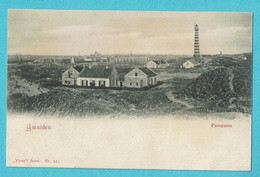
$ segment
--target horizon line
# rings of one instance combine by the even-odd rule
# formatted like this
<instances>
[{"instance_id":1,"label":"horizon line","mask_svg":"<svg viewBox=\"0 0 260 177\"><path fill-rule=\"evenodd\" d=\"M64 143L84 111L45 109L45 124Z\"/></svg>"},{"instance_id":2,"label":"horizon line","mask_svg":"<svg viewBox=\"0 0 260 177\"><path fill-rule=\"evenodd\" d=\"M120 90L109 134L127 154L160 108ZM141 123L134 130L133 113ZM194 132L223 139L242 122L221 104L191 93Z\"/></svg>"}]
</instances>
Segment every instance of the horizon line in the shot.
<instances>
[{"instance_id":1,"label":"horizon line","mask_svg":"<svg viewBox=\"0 0 260 177\"><path fill-rule=\"evenodd\" d=\"M66 54L58 55L60 54L54 55L50 55L46 54L48 55L42 54L7 54L7 56L13 56L17 55L28 56L73 56L77 57L82 56L89 56L94 54L93 52L92 54L80 55L64 55ZM167 55L180 56L184 55L189 56L193 56L193 54L158 54L160 53L156 54L132 54L126 53L122 53L120 54L100 54L103 55L127 55L131 56L136 55ZM246 54L251 53L251 54L254 52L244 52L240 53L225 53L221 55L231 55ZM206 55L220 55L220 53L216 53L212 54L200 54L201 56Z\"/></svg>"}]
</instances>

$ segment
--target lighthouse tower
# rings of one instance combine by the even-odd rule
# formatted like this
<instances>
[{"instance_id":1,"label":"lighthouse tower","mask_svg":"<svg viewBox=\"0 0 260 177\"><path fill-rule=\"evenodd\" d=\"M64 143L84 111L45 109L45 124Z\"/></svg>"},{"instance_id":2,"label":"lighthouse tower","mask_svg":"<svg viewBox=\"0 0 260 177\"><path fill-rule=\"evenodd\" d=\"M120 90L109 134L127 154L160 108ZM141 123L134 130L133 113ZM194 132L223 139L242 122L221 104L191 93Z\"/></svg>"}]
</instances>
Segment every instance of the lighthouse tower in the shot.
<instances>
[{"instance_id":1,"label":"lighthouse tower","mask_svg":"<svg viewBox=\"0 0 260 177\"><path fill-rule=\"evenodd\" d=\"M195 32L194 45L194 57L196 58L200 58L200 54L199 43L199 31L198 24L196 24L194 28Z\"/></svg>"}]
</instances>

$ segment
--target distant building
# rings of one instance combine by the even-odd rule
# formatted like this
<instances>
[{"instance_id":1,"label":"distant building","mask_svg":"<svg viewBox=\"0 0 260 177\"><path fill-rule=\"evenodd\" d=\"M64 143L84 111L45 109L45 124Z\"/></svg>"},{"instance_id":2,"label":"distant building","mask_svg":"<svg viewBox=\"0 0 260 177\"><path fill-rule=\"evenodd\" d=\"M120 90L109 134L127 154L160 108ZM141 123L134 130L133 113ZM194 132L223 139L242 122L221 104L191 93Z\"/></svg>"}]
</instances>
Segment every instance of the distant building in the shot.
<instances>
[{"instance_id":1,"label":"distant building","mask_svg":"<svg viewBox=\"0 0 260 177\"><path fill-rule=\"evenodd\" d=\"M119 63L147 63L145 62L149 61L149 57L143 56L137 56L127 55L125 56L115 56L110 58L110 62Z\"/></svg>"},{"instance_id":2,"label":"distant building","mask_svg":"<svg viewBox=\"0 0 260 177\"><path fill-rule=\"evenodd\" d=\"M192 68L196 65L195 64L189 60L185 61L181 66L181 68L187 69Z\"/></svg>"},{"instance_id":3,"label":"distant building","mask_svg":"<svg viewBox=\"0 0 260 177\"><path fill-rule=\"evenodd\" d=\"M71 60L71 64L75 64L76 63L74 57L72 57Z\"/></svg>"},{"instance_id":4,"label":"distant building","mask_svg":"<svg viewBox=\"0 0 260 177\"><path fill-rule=\"evenodd\" d=\"M73 65L88 65L92 63L93 61L93 59L89 57L83 56L85 57L73 57L73 60L70 61L75 61L70 63Z\"/></svg>"},{"instance_id":5,"label":"distant building","mask_svg":"<svg viewBox=\"0 0 260 177\"><path fill-rule=\"evenodd\" d=\"M243 60L247 60L248 58L245 56L242 57Z\"/></svg>"},{"instance_id":6,"label":"distant building","mask_svg":"<svg viewBox=\"0 0 260 177\"><path fill-rule=\"evenodd\" d=\"M102 62L108 62L108 57L101 57L100 60Z\"/></svg>"},{"instance_id":7,"label":"distant building","mask_svg":"<svg viewBox=\"0 0 260 177\"><path fill-rule=\"evenodd\" d=\"M158 64L152 60L146 63L146 67L151 68L158 68Z\"/></svg>"},{"instance_id":8,"label":"distant building","mask_svg":"<svg viewBox=\"0 0 260 177\"><path fill-rule=\"evenodd\" d=\"M72 66L62 74L62 84L65 85L77 85L77 79L79 75L83 68L83 66Z\"/></svg>"},{"instance_id":9,"label":"distant building","mask_svg":"<svg viewBox=\"0 0 260 177\"><path fill-rule=\"evenodd\" d=\"M168 62L164 60L152 60L148 62L147 61L146 66L148 68L165 68L169 66Z\"/></svg>"},{"instance_id":10,"label":"distant building","mask_svg":"<svg viewBox=\"0 0 260 177\"><path fill-rule=\"evenodd\" d=\"M84 62L92 62L93 60L93 58L87 57L85 55L84 60Z\"/></svg>"}]
</instances>

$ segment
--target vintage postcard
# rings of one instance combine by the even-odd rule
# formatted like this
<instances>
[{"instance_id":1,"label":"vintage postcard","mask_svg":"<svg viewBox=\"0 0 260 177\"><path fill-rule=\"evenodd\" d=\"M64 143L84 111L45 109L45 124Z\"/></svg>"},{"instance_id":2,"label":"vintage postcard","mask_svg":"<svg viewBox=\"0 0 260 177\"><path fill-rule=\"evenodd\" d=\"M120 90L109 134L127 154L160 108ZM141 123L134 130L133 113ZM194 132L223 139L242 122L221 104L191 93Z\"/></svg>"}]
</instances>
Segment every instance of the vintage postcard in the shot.
<instances>
[{"instance_id":1,"label":"vintage postcard","mask_svg":"<svg viewBox=\"0 0 260 177\"><path fill-rule=\"evenodd\" d=\"M118 11L93 11L53 10L8 10L8 77L7 114L7 167L41 167L139 169L202 170L224 170L247 171L251 170L251 132L252 110L252 13L204 12Z\"/></svg>"}]
</instances>

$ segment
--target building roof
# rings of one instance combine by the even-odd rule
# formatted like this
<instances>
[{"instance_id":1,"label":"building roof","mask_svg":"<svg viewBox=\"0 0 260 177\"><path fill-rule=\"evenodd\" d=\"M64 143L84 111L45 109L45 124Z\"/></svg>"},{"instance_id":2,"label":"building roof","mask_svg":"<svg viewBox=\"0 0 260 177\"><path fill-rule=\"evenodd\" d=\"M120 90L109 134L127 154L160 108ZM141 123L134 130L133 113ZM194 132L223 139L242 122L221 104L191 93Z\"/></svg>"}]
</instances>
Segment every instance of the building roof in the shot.
<instances>
[{"instance_id":1,"label":"building roof","mask_svg":"<svg viewBox=\"0 0 260 177\"><path fill-rule=\"evenodd\" d=\"M141 68L137 68L139 69L143 72L150 77L156 76L157 74L153 71L150 69L146 67L139 67Z\"/></svg>"},{"instance_id":2,"label":"building roof","mask_svg":"<svg viewBox=\"0 0 260 177\"><path fill-rule=\"evenodd\" d=\"M195 63L189 60L186 61L182 64L184 64L188 62L192 63L193 64Z\"/></svg>"},{"instance_id":3,"label":"building roof","mask_svg":"<svg viewBox=\"0 0 260 177\"><path fill-rule=\"evenodd\" d=\"M124 80L125 79L125 75L131 71L132 70L134 69L132 68L116 68L116 70L118 74L120 80Z\"/></svg>"},{"instance_id":4,"label":"building roof","mask_svg":"<svg viewBox=\"0 0 260 177\"><path fill-rule=\"evenodd\" d=\"M73 66L73 68L79 72L81 72L83 70L83 66Z\"/></svg>"},{"instance_id":5,"label":"building roof","mask_svg":"<svg viewBox=\"0 0 260 177\"><path fill-rule=\"evenodd\" d=\"M85 67L81 72L79 75L79 77L83 77L96 78L109 78L111 76L113 68L112 70L112 68L100 67L95 67L91 68Z\"/></svg>"},{"instance_id":6,"label":"building roof","mask_svg":"<svg viewBox=\"0 0 260 177\"><path fill-rule=\"evenodd\" d=\"M183 63L187 62L188 61L189 61L194 64L198 64L199 62L195 60L197 59L192 58L190 59L186 59Z\"/></svg>"},{"instance_id":7,"label":"building roof","mask_svg":"<svg viewBox=\"0 0 260 177\"><path fill-rule=\"evenodd\" d=\"M199 63L200 62L198 62L193 58L182 58L177 60L176 60L174 64L176 66L180 66L184 64L185 62L189 61L195 65Z\"/></svg>"},{"instance_id":8,"label":"building roof","mask_svg":"<svg viewBox=\"0 0 260 177\"><path fill-rule=\"evenodd\" d=\"M166 61L162 60L151 60L154 62L159 65L160 64L166 64Z\"/></svg>"}]
</instances>

